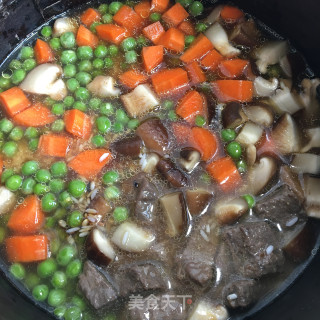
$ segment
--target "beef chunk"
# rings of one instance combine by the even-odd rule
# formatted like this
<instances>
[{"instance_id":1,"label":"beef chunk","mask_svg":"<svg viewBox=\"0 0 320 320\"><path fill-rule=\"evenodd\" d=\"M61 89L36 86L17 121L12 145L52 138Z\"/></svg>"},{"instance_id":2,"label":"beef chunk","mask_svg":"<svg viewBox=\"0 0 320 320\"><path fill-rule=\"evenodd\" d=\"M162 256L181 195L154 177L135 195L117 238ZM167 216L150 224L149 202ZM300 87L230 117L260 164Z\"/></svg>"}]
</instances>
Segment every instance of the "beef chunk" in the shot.
<instances>
[{"instance_id":1,"label":"beef chunk","mask_svg":"<svg viewBox=\"0 0 320 320\"><path fill-rule=\"evenodd\" d=\"M284 185L272 192L267 196L261 200L257 202L254 208L255 214L260 217L271 221L276 224L279 223L282 227L286 227L286 224L295 217L298 216L301 210L301 204L295 192L293 192L288 186Z\"/></svg>"},{"instance_id":2,"label":"beef chunk","mask_svg":"<svg viewBox=\"0 0 320 320\"><path fill-rule=\"evenodd\" d=\"M242 307L246 307L250 305L257 300L257 294L259 290L258 284L255 280L249 279L243 280L237 280L229 283L223 290L223 297L226 304L227 305L233 308Z\"/></svg>"},{"instance_id":3,"label":"beef chunk","mask_svg":"<svg viewBox=\"0 0 320 320\"><path fill-rule=\"evenodd\" d=\"M279 247L279 232L268 223L265 221L260 221L258 222L249 222L226 228L224 231L223 237L227 244L232 254L233 261L235 265L235 269L240 271L238 272L245 277L254 278L258 278L264 275L277 272L284 262L284 258L282 250Z\"/></svg>"},{"instance_id":4,"label":"beef chunk","mask_svg":"<svg viewBox=\"0 0 320 320\"><path fill-rule=\"evenodd\" d=\"M80 276L78 284L80 289L84 295L90 303L95 309L99 309L114 301L118 298L117 291L115 287L98 269L92 262L86 261L84 265L83 272Z\"/></svg>"}]
</instances>

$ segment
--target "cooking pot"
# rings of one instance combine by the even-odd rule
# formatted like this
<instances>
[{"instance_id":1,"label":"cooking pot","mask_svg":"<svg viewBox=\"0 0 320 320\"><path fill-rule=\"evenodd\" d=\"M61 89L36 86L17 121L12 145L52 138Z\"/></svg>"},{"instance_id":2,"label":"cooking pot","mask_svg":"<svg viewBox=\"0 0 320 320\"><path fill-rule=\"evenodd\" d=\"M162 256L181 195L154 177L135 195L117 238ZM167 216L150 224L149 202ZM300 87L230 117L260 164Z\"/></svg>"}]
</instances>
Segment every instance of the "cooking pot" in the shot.
<instances>
[{"instance_id":1,"label":"cooking pot","mask_svg":"<svg viewBox=\"0 0 320 320\"><path fill-rule=\"evenodd\" d=\"M319 57L320 47L319 35L320 27L319 13L320 9L320 2L313 0L239 0L233 2L245 11L250 13L284 37L290 39L293 46L304 55L310 66L310 76L313 76L312 69L318 77L320 73L320 61ZM243 319L266 320L270 319L293 320L299 319L314 320L319 319L320 305L320 254L319 250L320 236L319 236L309 259L301 264L281 286L277 291L272 293L252 308L232 317L232 320ZM6 59L11 51L39 26L52 17L65 11L85 4L83 0L0 0L0 62ZM12 277L7 273L5 263L0 259L0 320L36 320L51 319L44 306L31 301L30 296L23 286L14 282ZM316 230L320 233L320 221L313 221ZM209 5L217 1L205 1Z\"/></svg>"}]
</instances>

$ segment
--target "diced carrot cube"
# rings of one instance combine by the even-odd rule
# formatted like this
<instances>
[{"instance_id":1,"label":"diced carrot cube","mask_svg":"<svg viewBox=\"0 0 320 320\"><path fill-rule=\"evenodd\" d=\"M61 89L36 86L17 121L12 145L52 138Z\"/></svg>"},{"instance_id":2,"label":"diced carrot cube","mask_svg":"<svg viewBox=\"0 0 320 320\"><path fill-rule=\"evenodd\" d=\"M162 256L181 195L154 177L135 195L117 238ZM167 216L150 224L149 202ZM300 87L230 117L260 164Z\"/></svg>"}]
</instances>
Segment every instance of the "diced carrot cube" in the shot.
<instances>
[{"instance_id":1,"label":"diced carrot cube","mask_svg":"<svg viewBox=\"0 0 320 320\"><path fill-rule=\"evenodd\" d=\"M98 44L99 41L97 36L88 29L81 25L80 26L78 29L76 37L76 42L78 46L90 46L91 48L95 48Z\"/></svg>"},{"instance_id":2,"label":"diced carrot cube","mask_svg":"<svg viewBox=\"0 0 320 320\"><path fill-rule=\"evenodd\" d=\"M252 81L242 80L218 80L214 82L211 82L214 94L215 94L219 101L224 102L232 101L249 102L252 100L253 94L253 85Z\"/></svg>"},{"instance_id":3,"label":"diced carrot cube","mask_svg":"<svg viewBox=\"0 0 320 320\"><path fill-rule=\"evenodd\" d=\"M189 141L192 134L191 128L189 124L188 123L178 122L174 122L173 121L172 126L173 133L176 139L179 144L184 144L188 142Z\"/></svg>"},{"instance_id":4,"label":"diced carrot cube","mask_svg":"<svg viewBox=\"0 0 320 320\"><path fill-rule=\"evenodd\" d=\"M184 49L184 45L185 43L184 38L184 34L179 30L175 28L171 28L165 32L161 37L158 42L158 44L162 45L167 49L172 51L176 53L182 52Z\"/></svg>"},{"instance_id":5,"label":"diced carrot cube","mask_svg":"<svg viewBox=\"0 0 320 320\"><path fill-rule=\"evenodd\" d=\"M170 26L177 26L184 20L189 16L189 14L183 7L180 3L177 3L174 5L162 15L162 19Z\"/></svg>"},{"instance_id":6,"label":"diced carrot cube","mask_svg":"<svg viewBox=\"0 0 320 320\"><path fill-rule=\"evenodd\" d=\"M227 5L223 7L220 13L221 18L225 20L227 22L235 22L239 20L244 17L244 12L239 9L233 6L229 6Z\"/></svg>"},{"instance_id":7,"label":"diced carrot cube","mask_svg":"<svg viewBox=\"0 0 320 320\"><path fill-rule=\"evenodd\" d=\"M201 61L201 65L205 68L210 70L213 71L218 67L219 63L223 60L223 56L217 51L214 49L213 48Z\"/></svg>"},{"instance_id":8,"label":"diced carrot cube","mask_svg":"<svg viewBox=\"0 0 320 320\"><path fill-rule=\"evenodd\" d=\"M65 157L68 150L69 145L69 141L67 137L53 134L45 134L40 137L38 148L42 155L57 157Z\"/></svg>"},{"instance_id":9,"label":"diced carrot cube","mask_svg":"<svg viewBox=\"0 0 320 320\"><path fill-rule=\"evenodd\" d=\"M151 3L151 8L152 12L156 12L163 13L167 8L169 4L169 0L152 0Z\"/></svg>"},{"instance_id":10,"label":"diced carrot cube","mask_svg":"<svg viewBox=\"0 0 320 320\"><path fill-rule=\"evenodd\" d=\"M64 117L65 127L66 131L75 136L80 138L87 139L90 137L91 133L92 125L91 120L89 116L83 112L77 109L73 109L66 112L65 113Z\"/></svg>"},{"instance_id":11,"label":"diced carrot cube","mask_svg":"<svg viewBox=\"0 0 320 320\"><path fill-rule=\"evenodd\" d=\"M209 130L204 128L197 127L193 127L192 130L192 138L190 142L195 145L194 146L201 154L201 156L202 160L207 161L211 160L218 150L218 140L215 134Z\"/></svg>"},{"instance_id":12,"label":"diced carrot cube","mask_svg":"<svg viewBox=\"0 0 320 320\"><path fill-rule=\"evenodd\" d=\"M92 23L97 22L101 19L101 16L99 12L92 8L88 8L80 17L80 21L85 25L89 27Z\"/></svg>"},{"instance_id":13,"label":"diced carrot cube","mask_svg":"<svg viewBox=\"0 0 320 320\"><path fill-rule=\"evenodd\" d=\"M148 1L143 1L134 6L134 8L135 12L139 14L141 18L146 19L148 18L151 12L151 3Z\"/></svg>"},{"instance_id":14,"label":"diced carrot cube","mask_svg":"<svg viewBox=\"0 0 320 320\"><path fill-rule=\"evenodd\" d=\"M119 25L125 28L131 32L135 34L135 33L140 31L142 28L144 24L144 20L130 7L126 5L123 5L115 15L114 14L113 20Z\"/></svg>"},{"instance_id":15,"label":"diced carrot cube","mask_svg":"<svg viewBox=\"0 0 320 320\"><path fill-rule=\"evenodd\" d=\"M18 87L13 87L1 93L0 94L0 102L4 110L8 116L12 117L17 114L28 108L31 104L31 103L22 90Z\"/></svg>"},{"instance_id":16,"label":"diced carrot cube","mask_svg":"<svg viewBox=\"0 0 320 320\"><path fill-rule=\"evenodd\" d=\"M193 61L193 62L189 64L186 66L186 70L187 70L192 84L195 85L203 82L206 81L206 77L203 71L199 65L196 61Z\"/></svg>"},{"instance_id":17,"label":"diced carrot cube","mask_svg":"<svg viewBox=\"0 0 320 320\"><path fill-rule=\"evenodd\" d=\"M143 32L144 36L154 43L155 44L157 44L162 35L166 32L165 31L162 25L158 20L157 22L156 22L145 27L142 32Z\"/></svg>"},{"instance_id":18,"label":"diced carrot cube","mask_svg":"<svg viewBox=\"0 0 320 320\"><path fill-rule=\"evenodd\" d=\"M111 24L104 24L96 26L96 30L99 38L105 41L112 42L110 43L118 44L123 41L123 40L129 36L128 32L125 28Z\"/></svg>"},{"instance_id":19,"label":"diced carrot cube","mask_svg":"<svg viewBox=\"0 0 320 320\"><path fill-rule=\"evenodd\" d=\"M178 29L184 33L186 35L194 35L196 34L194 26L190 21L185 21L181 22L178 26Z\"/></svg>"},{"instance_id":20,"label":"diced carrot cube","mask_svg":"<svg viewBox=\"0 0 320 320\"><path fill-rule=\"evenodd\" d=\"M160 64L163 60L163 47L160 45L156 46L143 47L142 51L142 56L144 67L147 72L151 71Z\"/></svg>"},{"instance_id":21,"label":"diced carrot cube","mask_svg":"<svg viewBox=\"0 0 320 320\"><path fill-rule=\"evenodd\" d=\"M34 52L37 63L40 64L51 62L55 61L54 60L54 54L51 48L48 43L38 38L34 47Z\"/></svg>"},{"instance_id":22,"label":"diced carrot cube","mask_svg":"<svg viewBox=\"0 0 320 320\"><path fill-rule=\"evenodd\" d=\"M241 75L249 63L249 61L248 60L238 59L233 59L229 60L225 60L221 62L220 61L219 68L221 73L225 76L231 78L235 78Z\"/></svg>"},{"instance_id":23,"label":"diced carrot cube","mask_svg":"<svg viewBox=\"0 0 320 320\"><path fill-rule=\"evenodd\" d=\"M133 89L140 84L147 82L148 78L148 77L141 72L137 70L132 70L134 69L127 71L119 76L119 79L122 84L127 87L131 89Z\"/></svg>"}]
</instances>

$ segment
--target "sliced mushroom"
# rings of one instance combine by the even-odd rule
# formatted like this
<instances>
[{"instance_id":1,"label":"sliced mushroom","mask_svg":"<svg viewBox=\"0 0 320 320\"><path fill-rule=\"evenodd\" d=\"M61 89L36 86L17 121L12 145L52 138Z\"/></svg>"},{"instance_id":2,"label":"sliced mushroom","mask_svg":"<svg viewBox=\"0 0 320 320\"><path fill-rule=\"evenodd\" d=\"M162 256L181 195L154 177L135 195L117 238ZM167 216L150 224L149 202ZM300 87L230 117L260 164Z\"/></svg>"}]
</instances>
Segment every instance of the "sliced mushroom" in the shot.
<instances>
[{"instance_id":1,"label":"sliced mushroom","mask_svg":"<svg viewBox=\"0 0 320 320\"><path fill-rule=\"evenodd\" d=\"M252 144L254 144L253 145L259 141L262 135L263 131L263 129L258 125L254 123L249 121L244 125L236 138L236 141L240 143L241 145L246 146Z\"/></svg>"},{"instance_id":2,"label":"sliced mushroom","mask_svg":"<svg viewBox=\"0 0 320 320\"><path fill-rule=\"evenodd\" d=\"M165 177L172 186L177 188L185 186L188 186L189 184L188 178L184 175L185 174L178 169L177 169L173 162L169 159L165 159L163 158L158 161L156 168L159 172Z\"/></svg>"},{"instance_id":3,"label":"sliced mushroom","mask_svg":"<svg viewBox=\"0 0 320 320\"><path fill-rule=\"evenodd\" d=\"M196 306L195 306L188 319L189 320L210 320L208 319L217 320L226 320L230 317L227 310L224 306L220 305L215 306L210 303L206 301L199 301Z\"/></svg>"},{"instance_id":4,"label":"sliced mushroom","mask_svg":"<svg viewBox=\"0 0 320 320\"><path fill-rule=\"evenodd\" d=\"M0 215L5 214L11 211L12 210L16 203L16 198L15 194L2 185L0 188Z\"/></svg>"},{"instance_id":5,"label":"sliced mushroom","mask_svg":"<svg viewBox=\"0 0 320 320\"><path fill-rule=\"evenodd\" d=\"M270 127L273 123L274 119L274 115L271 109L267 104L261 103L260 104L254 105L248 105L243 107L244 112L248 118L248 119L257 124L264 127Z\"/></svg>"},{"instance_id":6,"label":"sliced mushroom","mask_svg":"<svg viewBox=\"0 0 320 320\"><path fill-rule=\"evenodd\" d=\"M288 57L288 55L283 56L279 61L279 64L282 70L287 77L291 78L292 76L292 71L290 63Z\"/></svg>"},{"instance_id":7,"label":"sliced mushroom","mask_svg":"<svg viewBox=\"0 0 320 320\"><path fill-rule=\"evenodd\" d=\"M231 34L229 38L231 41L239 45L250 47L256 46L258 42L259 32L253 19L249 19L249 20L243 22L236 25Z\"/></svg>"},{"instance_id":8,"label":"sliced mushroom","mask_svg":"<svg viewBox=\"0 0 320 320\"><path fill-rule=\"evenodd\" d=\"M267 68L269 65L273 65L279 63L280 59L287 54L288 50L288 45L287 41L272 41L255 50L255 56L257 60L257 64L259 71L263 74L267 72Z\"/></svg>"},{"instance_id":9,"label":"sliced mushroom","mask_svg":"<svg viewBox=\"0 0 320 320\"><path fill-rule=\"evenodd\" d=\"M63 17L55 20L53 27L53 36L56 37L60 37L63 33L67 32L71 32L76 33L78 28L78 25L75 19L68 17Z\"/></svg>"},{"instance_id":10,"label":"sliced mushroom","mask_svg":"<svg viewBox=\"0 0 320 320\"><path fill-rule=\"evenodd\" d=\"M143 85L139 85L131 92L121 96L121 99L128 113L132 117L138 117L142 115L151 110L160 104L159 100L155 93L151 90L150 86L146 84L141 84Z\"/></svg>"},{"instance_id":11,"label":"sliced mushroom","mask_svg":"<svg viewBox=\"0 0 320 320\"><path fill-rule=\"evenodd\" d=\"M257 155L257 151L255 145L251 144L246 147L246 158L247 164L248 166L252 166L256 161Z\"/></svg>"},{"instance_id":12,"label":"sliced mushroom","mask_svg":"<svg viewBox=\"0 0 320 320\"><path fill-rule=\"evenodd\" d=\"M87 239L86 245L86 249L88 258L98 264L107 266L110 262L114 260L115 256L115 252L109 239L108 238L106 233L100 228L96 226L91 232Z\"/></svg>"},{"instance_id":13,"label":"sliced mushroom","mask_svg":"<svg viewBox=\"0 0 320 320\"><path fill-rule=\"evenodd\" d=\"M259 76L260 77L256 77L253 83L254 87L254 95L258 97L268 97L274 94L277 88L278 88L279 82L277 78L275 78L271 79L271 81Z\"/></svg>"},{"instance_id":14,"label":"sliced mushroom","mask_svg":"<svg viewBox=\"0 0 320 320\"><path fill-rule=\"evenodd\" d=\"M61 100L65 98L67 94L67 89L65 84L63 80L58 78L62 73L62 67L56 64L45 63L37 66L33 70L28 73L26 77L20 85L21 89L27 92L35 94L48 95L55 100Z\"/></svg>"},{"instance_id":15,"label":"sliced mushroom","mask_svg":"<svg viewBox=\"0 0 320 320\"><path fill-rule=\"evenodd\" d=\"M260 159L259 163L257 163L251 167L248 171L248 177L247 175L248 184L246 187L247 192L252 193L250 194L256 195L269 183L275 174L277 169L277 167L276 163L274 159L269 157L264 157Z\"/></svg>"},{"instance_id":16,"label":"sliced mushroom","mask_svg":"<svg viewBox=\"0 0 320 320\"><path fill-rule=\"evenodd\" d=\"M320 218L320 196L319 198L320 190L320 178L310 177L311 176L306 176L304 180L304 186L306 203L306 207L308 216L318 218Z\"/></svg>"},{"instance_id":17,"label":"sliced mushroom","mask_svg":"<svg viewBox=\"0 0 320 320\"><path fill-rule=\"evenodd\" d=\"M182 192L177 192L169 194L163 196L159 199L165 215L167 223L167 230L170 237L176 236L182 233L186 226L187 222L187 217Z\"/></svg>"},{"instance_id":18,"label":"sliced mushroom","mask_svg":"<svg viewBox=\"0 0 320 320\"><path fill-rule=\"evenodd\" d=\"M197 166L200 162L201 158L201 154L196 150L192 148L185 148L181 150L180 155L180 161L179 159L180 164L182 167L184 169L189 173L193 171Z\"/></svg>"},{"instance_id":19,"label":"sliced mushroom","mask_svg":"<svg viewBox=\"0 0 320 320\"><path fill-rule=\"evenodd\" d=\"M221 11L223 7L223 5L219 5L215 7L207 17L206 17L204 22L210 25L218 21L219 20Z\"/></svg>"},{"instance_id":20,"label":"sliced mushroom","mask_svg":"<svg viewBox=\"0 0 320 320\"><path fill-rule=\"evenodd\" d=\"M226 128L235 128L243 123L247 120L247 117L244 112L240 103L238 102L230 102L226 104L221 113L222 123L225 129Z\"/></svg>"},{"instance_id":21,"label":"sliced mushroom","mask_svg":"<svg viewBox=\"0 0 320 320\"><path fill-rule=\"evenodd\" d=\"M224 199L215 204L214 210L215 216L218 222L223 225L226 224L231 224L235 222L236 221L247 212L249 208L247 203L243 198L239 197L238 198L232 199Z\"/></svg>"},{"instance_id":22,"label":"sliced mushroom","mask_svg":"<svg viewBox=\"0 0 320 320\"><path fill-rule=\"evenodd\" d=\"M111 237L112 242L116 244L120 249L130 252L141 252L147 250L155 240L155 236L150 232L138 226L134 223L129 222L125 222L118 226L113 234L112 239Z\"/></svg>"},{"instance_id":23,"label":"sliced mushroom","mask_svg":"<svg viewBox=\"0 0 320 320\"><path fill-rule=\"evenodd\" d=\"M320 156L315 154L307 153L297 153L293 155L293 159L291 163L292 170L295 172L300 173L305 173L314 174L316 175L320 173Z\"/></svg>"},{"instance_id":24,"label":"sliced mushroom","mask_svg":"<svg viewBox=\"0 0 320 320\"><path fill-rule=\"evenodd\" d=\"M302 188L301 183L296 173L293 172L289 167L284 165L285 166L281 166L280 171L280 180L290 188L296 195L301 203L304 201L304 192Z\"/></svg>"},{"instance_id":25,"label":"sliced mushroom","mask_svg":"<svg viewBox=\"0 0 320 320\"><path fill-rule=\"evenodd\" d=\"M285 155L294 152L298 152L301 147L301 133L292 117L287 113L280 118L273 129L271 133L272 139L278 151Z\"/></svg>"},{"instance_id":26,"label":"sliced mushroom","mask_svg":"<svg viewBox=\"0 0 320 320\"><path fill-rule=\"evenodd\" d=\"M149 153L147 154L143 154L140 161L141 169L146 173L151 173L155 170L160 158L156 153Z\"/></svg>"},{"instance_id":27,"label":"sliced mushroom","mask_svg":"<svg viewBox=\"0 0 320 320\"><path fill-rule=\"evenodd\" d=\"M113 77L109 76L105 76L99 75L100 76L96 76L87 86L87 89L92 93L98 97L103 98L112 97L116 97L120 95L120 89L115 87L116 83L115 79Z\"/></svg>"},{"instance_id":28,"label":"sliced mushroom","mask_svg":"<svg viewBox=\"0 0 320 320\"><path fill-rule=\"evenodd\" d=\"M138 158L142 147L142 141L140 137L136 136L128 138L125 138L117 141L111 144L111 147L115 152L124 156L128 156L134 158Z\"/></svg>"},{"instance_id":29,"label":"sliced mushroom","mask_svg":"<svg viewBox=\"0 0 320 320\"><path fill-rule=\"evenodd\" d=\"M307 144L302 147L300 151L301 152L308 152L310 149L315 148L320 148L320 127L316 127L316 128L307 129L306 132L306 133L308 140Z\"/></svg>"},{"instance_id":30,"label":"sliced mushroom","mask_svg":"<svg viewBox=\"0 0 320 320\"><path fill-rule=\"evenodd\" d=\"M238 55L240 52L240 50L232 46L229 42L228 36L226 32L222 26L217 22L210 27L206 30L205 34L207 37L212 43L215 48L216 49L224 56L228 57L232 57Z\"/></svg>"},{"instance_id":31,"label":"sliced mushroom","mask_svg":"<svg viewBox=\"0 0 320 320\"><path fill-rule=\"evenodd\" d=\"M198 189L194 190L187 190L186 193L186 202L189 213L193 216L195 216L202 215L208 208L213 198L213 195L209 192L205 190L201 189Z\"/></svg>"}]
</instances>

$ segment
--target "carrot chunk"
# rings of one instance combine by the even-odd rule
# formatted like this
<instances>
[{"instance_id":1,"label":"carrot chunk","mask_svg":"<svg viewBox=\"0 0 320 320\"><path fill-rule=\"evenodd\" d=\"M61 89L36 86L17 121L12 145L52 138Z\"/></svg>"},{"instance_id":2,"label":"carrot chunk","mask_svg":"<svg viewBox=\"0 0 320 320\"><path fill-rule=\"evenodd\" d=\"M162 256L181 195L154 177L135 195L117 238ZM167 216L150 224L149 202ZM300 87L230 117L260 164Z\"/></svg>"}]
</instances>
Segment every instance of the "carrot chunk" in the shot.
<instances>
[{"instance_id":1,"label":"carrot chunk","mask_svg":"<svg viewBox=\"0 0 320 320\"><path fill-rule=\"evenodd\" d=\"M216 135L207 129L198 127L193 127L192 130L191 144L201 153L201 156L202 160L207 161L213 158L213 157L216 153L218 149L218 143Z\"/></svg>"},{"instance_id":2,"label":"carrot chunk","mask_svg":"<svg viewBox=\"0 0 320 320\"><path fill-rule=\"evenodd\" d=\"M214 93L219 101L224 102L232 101L249 102L252 100L253 92L253 84L251 81L241 80L218 80L214 82L211 82Z\"/></svg>"},{"instance_id":3,"label":"carrot chunk","mask_svg":"<svg viewBox=\"0 0 320 320\"><path fill-rule=\"evenodd\" d=\"M148 18L151 12L151 3L148 1L143 1L134 6L134 8L135 12L140 15L141 18L146 19Z\"/></svg>"},{"instance_id":4,"label":"carrot chunk","mask_svg":"<svg viewBox=\"0 0 320 320\"><path fill-rule=\"evenodd\" d=\"M151 3L151 8L152 12L156 12L163 13L167 8L169 4L169 0L152 0Z\"/></svg>"},{"instance_id":5,"label":"carrot chunk","mask_svg":"<svg viewBox=\"0 0 320 320\"><path fill-rule=\"evenodd\" d=\"M179 30L175 28L171 28L165 32L161 37L158 42L158 44L162 45L167 49L172 51L176 53L182 52L184 49L185 40L184 39L184 34Z\"/></svg>"},{"instance_id":6,"label":"carrot chunk","mask_svg":"<svg viewBox=\"0 0 320 320\"><path fill-rule=\"evenodd\" d=\"M156 93L160 94L167 93L170 91L172 91L188 84L189 81L188 76L186 71L181 68L174 68L176 69L164 70L159 72L151 76L152 83Z\"/></svg>"},{"instance_id":7,"label":"carrot chunk","mask_svg":"<svg viewBox=\"0 0 320 320\"><path fill-rule=\"evenodd\" d=\"M173 133L176 139L179 144L184 144L188 142L189 141L192 134L191 128L189 124L181 122L174 122L173 121L172 126Z\"/></svg>"},{"instance_id":8,"label":"carrot chunk","mask_svg":"<svg viewBox=\"0 0 320 320\"><path fill-rule=\"evenodd\" d=\"M34 47L34 52L37 63L40 64L46 63L54 61L54 54L48 43L38 38Z\"/></svg>"},{"instance_id":9,"label":"carrot chunk","mask_svg":"<svg viewBox=\"0 0 320 320\"><path fill-rule=\"evenodd\" d=\"M174 5L162 15L162 19L170 26L177 26L184 20L189 16L188 12L186 11L180 3L177 3Z\"/></svg>"},{"instance_id":10,"label":"carrot chunk","mask_svg":"<svg viewBox=\"0 0 320 320\"><path fill-rule=\"evenodd\" d=\"M12 117L17 114L28 108L31 104L31 103L22 90L18 87L13 87L1 93L0 94L0 103L4 110L8 116Z\"/></svg>"},{"instance_id":11,"label":"carrot chunk","mask_svg":"<svg viewBox=\"0 0 320 320\"><path fill-rule=\"evenodd\" d=\"M192 85L195 85L203 82L206 81L206 77L203 71L199 65L196 61L194 61L186 66L186 69L188 72Z\"/></svg>"},{"instance_id":12,"label":"carrot chunk","mask_svg":"<svg viewBox=\"0 0 320 320\"><path fill-rule=\"evenodd\" d=\"M163 47L160 45L156 46L143 47L142 51L142 56L144 67L147 72L149 72L159 65L163 60Z\"/></svg>"},{"instance_id":13,"label":"carrot chunk","mask_svg":"<svg viewBox=\"0 0 320 320\"><path fill-rule=\"evenodd\" d=\"M145 27L142 31L145 37L147 38L155 44L157 44L162 35L166 32L165 31L162 25L158 20L157 22L156 22Z\"/></svg>"},{"instance_id":14,"label":"carrot chunk","mask_svg":"<svg viewBox=\"0 0 320 320\"><path fill-rule=\"evenodd\" d=\"M99 41L97 36L94 34L88 29L81 25L80 26L78 29L76 37L76 42L78 46L90 46L91 48L95 48L98 44Z\"/></svg>"},{"instance_id":15,"label":"carrot chunk","mask_svg":"<svg viewBox=\"0 0 320 320\"><path fill-rule=\"evenodd\" d=\"M53 123L56 119L56 118L47 107L43 106L41 103L37 103L19 113L14 116L13 119L14 123L18 125L29 127L38 127L45 126L45 125Z\"/></svg>"},{"instance_id":16,"label":"carrot chunk","mask_svg":"<svg viewBox=\"0 0 320 320\"><path fill-rule=\"evenodd\" d=\"M90 117L88 115L77 109L73 109L66 112L65 113L64 117L65 127L66 131L75 136L80 138L87 139L90 137L91 133L92 125Z\"/></svg>"},{"instance_id":17,"label":"carrot chunk","mask_svg":"<svg viewBox=\"0 0 320 320\"><path fill-rule=\"evenodd\" d=\"M223 7L220 13L221 18L227 22L235 22L239 20L244 17L244 12L239 9L235 7L226 5L226 6Z\"/></svg>"},{"instance_id":18,"label":"carrot chunk","mask_svg":"<svg viewBox=\"0 0 320 320\"><path fill-rule=\"evenodd\" d=\"M59 157L65 157L68 150L69 142L68 138L67 137L53 134L45 134L40 137L38 149L40 150L41 154L48 156Z\"/></svg>"},{"instance_id":19,"label":"carrot chunk","mask_svg":"<svg viewBox=\"0 0 320 320\"><path fill-rule=\"evenodd\" d=\"M181 22L178 26L178 29L184 33L186 35L194 35L196 34L194 26L190 21L185 21Z\"/></svg>"},{"instance_id":20,"label":"carrot chunk","mask_svg":"<svg viewBox=\"0 0 320 320\"><path fill-rule=\"evenodd\" d=\"M214 49L213 48L201 61L201 65L205 68L210 70L213 71L218 67L219 63L223 60L223 56L217 51Z\"/></svg>"},{"instance_id":21,"label":"carrot chunk","mask_svg":"<svg viewBox=\"0 0 320 320\"><path fill-rule=\"evenodd\" d=\"M189 63L195 60L200 59L209 52L209 51L213 49L213 46L211 42L205 35L201 34L194 40L189 49L188 48L180 58L184 63Z\"/></svg>"},{"instance_id":22,"label":"carrot chunk","mask_svg":"<svg viewBox=\"0 0 320 320\"><path fill-rule=\"evenodd\" d=\"M92 8L88 8L80 17L80 21L85 25L89 27L92 23L99 21L101 18L101 16L99 12Z\"/></svg>"},{"instance_id":23,"label":"carrot chunk","mask_svg":"<svg viewBox=\"0 0 320 320\"><path fill-rule=\"evenodd\" d=\"M87 150L80 153L69 162L68 166L80 175L88 179L95 177L102 169L103 167L111 161L112 157L111 152L106 149L96 149L92 150Z\"/></svg>"},{"instance_id":24,"label":"carrot chunk","mask_svg":"<svg viewBox=\"0 0 320 320\"><path fill-rule=\"evenodd\" d=\"M38 231L42 226L44 222L45 218L41 208L39 199L35 195L31 195L24 199L23 203L18 206L12 213L8 222L8 227L14 232L21 234L32 234Z\"/></svg>"},{"instance_id":25,"label":"carrot chunk","mask_svg":"<svg viewBox=\"0 0 320 320\"><path fill-rule=\"evenodd\" d=\"M119 76L119 79L122 84L131 89L133 89L140 84L147 82L148 78L148 77L139 71L137 70L132 69L132 70L127 71Z\"/></svg>"},{"instance_id":26,"label":"carrot chunk","mask_svg":"<svg viewBox=\"0 0 320 320\"><path fill-rule=\"evenodd\" d=\"M218 183L220 187L224 192L228 192L233 190L237 186L238 186L241 181L241 177L233 161L230 157L224 157L212 162L207 165L206 169L212 178Z\"/></svg>"},{"instance_id":27,"label":"carrot chunk","mask_svg":"<svg viewBox=\"0 0 320 320\"><path fill-rule=\"evenodd\" d=\"M47 259L48 255L48 238L44 235L31 235L27 236L15 236L11 237L6 240L6 249L9 262L20 262L27 263L41 261Z\"/></svg>"},{"instance_id":28,"label":"carrot chunk","mask_svg":"<svg viewBox=\"0 0 320 320\"><path fill-rule=\"evenodd\" d=\"M219 68L221 73L225 76L231 78L235 78L241 75L249 63L249 61L248 60L238 59L233 59L229 60L225 60L221 62L220 61Z\"/></svg>"},{"instance_id":29,"label":"carrot chunk","mask_svg":"<svg viewBox=\"0 0 320 320\"><path fill-rule=\"evenodd\" d=\"M134 34L137 32L139 32L142 28L144 24L144 20L130 7L126 5L123 5L115 15L114 14L113 20L119 25L125 28Z\"/></svg>"},{"instance_id":30,"label":"carrot chunk","mask_svg":"<svg viewBox=\"0 0 320 320\"><path fill-rule=\"evenodd\" d=\"M98 35L100 39L111 42L111 43L118 44L127 37L128 37L128 32L125 28L111 24L104 24L96 26L96 30Z\"/></svg>"}]
</instances>

